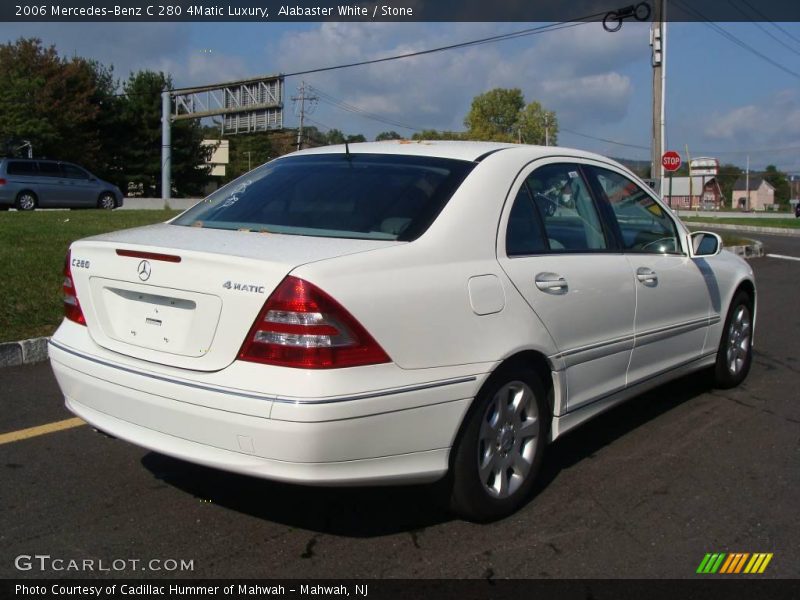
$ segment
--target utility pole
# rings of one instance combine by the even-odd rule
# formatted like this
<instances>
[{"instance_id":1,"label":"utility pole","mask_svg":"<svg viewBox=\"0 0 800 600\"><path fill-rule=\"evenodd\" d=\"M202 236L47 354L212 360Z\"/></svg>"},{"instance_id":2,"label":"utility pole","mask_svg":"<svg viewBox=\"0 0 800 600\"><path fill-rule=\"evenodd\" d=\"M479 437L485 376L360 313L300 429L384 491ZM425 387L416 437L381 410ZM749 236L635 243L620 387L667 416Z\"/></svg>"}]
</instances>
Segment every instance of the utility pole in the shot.
<instances>
[{"instance_id":1,"label":"utility pole","mask_svg":"<svg viewBox=\"0 0 800 600\"><path fill-rule=\"evenodd\" d=\"M750 162L749 155L747 155L746 164L746 188L745 207L745 211L748 212L750 208L750 185L749 180L750 182L749 176Z\"/></svg>"},{"instance_id":2,"label":"utility pole","mask_svg":"<svg viewBox=\"0 0 800 600\"><path fill-rule=\"evenodd\" d=\"M665 150L665 105L666 71L666 0L655 0L653 20L650 30L650 44L652 48L652 65L653 69L652 86L652 142L651 165L651 178L660 180L660 190L663 190L664 169L661 162L661 158Z\"/></svg>"},{"instance_id":3,"label":"utility pole","mask_svg":"<svg viewBox=\"0 0 800 600\"><path fill-rule=\"evenodd\" d=\"M545 146L549 146L549 115L545 112L544 118L545 130Z\"/></svg>"},{"instance_id":4,"label":"utility pole","mask_svg":"<svg viewBox=\"0 0 800 600\"><path fill-rule=\"evenodd\" d=\"M317 101L319 97L307 95L305 82L303 80L299 87L299 96L292 96L292 100L300 103L299 126L297 136L296 147L297 151L302 149L303 137L304 120L306 109L305 105L306 101L313 102Z\"/></svg>"},{"instance_id":5,"label":"utility pole","mask_svg":"<svg viewBox=\"0 0 800 600\"><path fill-rule=\"evenodd\" d=\"M162 190L162 199L166 201L170 199L171 193L171 92L165 89L162 93L162 154L161 158Z\"/></svg>"}]
</instances>

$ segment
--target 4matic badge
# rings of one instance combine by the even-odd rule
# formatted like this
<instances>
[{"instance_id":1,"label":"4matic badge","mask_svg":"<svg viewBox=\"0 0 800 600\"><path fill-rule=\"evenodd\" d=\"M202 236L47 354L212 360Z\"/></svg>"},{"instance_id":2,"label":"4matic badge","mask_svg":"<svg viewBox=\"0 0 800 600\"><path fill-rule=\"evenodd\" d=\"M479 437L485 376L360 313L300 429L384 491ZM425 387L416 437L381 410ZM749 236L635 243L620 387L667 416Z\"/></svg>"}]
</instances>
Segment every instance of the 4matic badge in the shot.
<instances>
[{"instance_id":1,"label":"4matic badge","mask_svg":"<svg viewBox=\"0 0 800 600\"><path fill-rule=\"evenodd\" d=\"M241 291L265 294L265 286L257 286L257 285L234 282L228 280L223 284L223 288L227 289L231 289L237 291Z\"/></svg>"}]
</instances>

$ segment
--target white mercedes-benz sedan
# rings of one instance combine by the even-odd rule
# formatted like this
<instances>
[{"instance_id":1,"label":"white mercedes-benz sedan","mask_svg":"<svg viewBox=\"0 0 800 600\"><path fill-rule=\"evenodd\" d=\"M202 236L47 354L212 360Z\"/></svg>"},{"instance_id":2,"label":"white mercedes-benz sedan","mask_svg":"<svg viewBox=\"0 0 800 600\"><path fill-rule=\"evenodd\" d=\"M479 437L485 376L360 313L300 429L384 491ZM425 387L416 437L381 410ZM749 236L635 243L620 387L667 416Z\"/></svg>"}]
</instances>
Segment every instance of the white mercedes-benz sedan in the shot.
<instances>
[{"instance_id":1,"label":"white mercedes-benz sedan","mask_svg":"<svg viewBox=\"0 0 800 600\"><path fill-rule=\"evenodd\" d=\"M273 480L323 485L395 484L446 479L453 509L466 518L489 521L518 509L533 484L546 444L615 404L680 375L702 369L718 387L739 385L750 369L756 304L754 274L746 262L725 250L715 233L690 233L644 182L614 161L578 150L496 143L391 141L316 148L275 159L234 181L169 222L92 237L72 243L64 269L64 320L50 342L50 358L68 408L100 431L164 454L212 467Z\"/></svg>"}]
</instances>

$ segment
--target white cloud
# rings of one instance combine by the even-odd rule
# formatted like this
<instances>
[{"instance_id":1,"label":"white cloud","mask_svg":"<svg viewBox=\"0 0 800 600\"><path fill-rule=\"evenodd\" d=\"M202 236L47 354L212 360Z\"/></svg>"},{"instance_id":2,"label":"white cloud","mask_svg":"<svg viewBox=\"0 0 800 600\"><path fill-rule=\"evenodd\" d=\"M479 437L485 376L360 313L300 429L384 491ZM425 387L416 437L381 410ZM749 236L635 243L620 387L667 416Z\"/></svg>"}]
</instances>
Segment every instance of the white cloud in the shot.
<instances>
[{"instance_id":1,"label":"white cloud","mask_svg":"<svg viewBox=\"0 0 800 600\"><path fill-rule=\"evenodd\" d=\"M605 123L618 121L625 117L634 90L630 78L614 71L597 75L587 75L575 78L546 80L541 86L546 105L556 107L562 122L575 126L601 121Z\"/></svg>"},{"instance_id":2,"label":"white cloud","mask_svg":"<svg viewBox=\"0 0 800 600\"><path fill-rule=\"evenodd\" d=\"M759 102L734 108L725 113L713 113L704 133L710 138L716 140L735 141L747 144L757 141L768 144L796 144L800 133L800 95L795 91L785 90Z\"/></svg>"},{"instance_id":3,"label":"white cloud","mask_svg":"<svg viewBox=\"0 0 800 600\"><path fill-rule=\"evenodd\" d=\"M528 100L540 100L548 108L557 112L562 123L579 126L588 121L612 123L625 117L633 91L631 79L617 70L649 54L646 27L626 27L619 33L607 34L598 22L499 44L488 44L360 67L303 76L311 84L353 105L422 128L463 129L462 121L474 96L494 87L520 87ZM406 53L521 29L523 25L483 23L442 24L346 23L324 23L310 30L288 33L267 49L270 56L277 57L279 70L288 72ZM376 132L389 127L346 114L323 103L316 118L333 126L355 131Z\"/></svg>"}]
</instances>

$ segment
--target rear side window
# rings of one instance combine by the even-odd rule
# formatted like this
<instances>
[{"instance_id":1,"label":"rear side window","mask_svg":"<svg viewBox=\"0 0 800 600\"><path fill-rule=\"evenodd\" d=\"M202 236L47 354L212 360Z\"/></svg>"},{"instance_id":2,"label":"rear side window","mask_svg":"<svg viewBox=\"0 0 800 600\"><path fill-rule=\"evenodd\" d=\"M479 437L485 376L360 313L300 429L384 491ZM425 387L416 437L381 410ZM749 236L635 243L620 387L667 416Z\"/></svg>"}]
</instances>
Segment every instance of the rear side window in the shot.
<instances>
[{"instance_id":1,"label":"rear side window","mask_svg":"<svg viewBox=\"0 0 800 600\"><path fill-rule=\"evenodd\" d=\"M544 253L548 248L543 234L540 218L527 186L524 182L517 195L509 215L506 238L506 255L511 256L521 256Z\"/></svg>"},{"instance_id":2,"label":"rear side window","mask_svg":"<svg viewBox=\"0 0 800 600\"><path fill-rule=\"evenodd\" d=\"M37 175L36 163L31 161L8 161L7 174L12 175Z\"/></svg>"},{"instance_id":3,"label":"rear side window","mask_svg":"<svg viewBox=\"0 0 800 600\"><path fill-rule=\"evenodd\" d=\"M221 189L174 221L176 225L247 230L310 236L397 240L412 240L424 233L474 166L471 162L430 157L359 154L320 154L279 159L254 170Z\"/></svg>"},{"instance_id":4,"label":"rear side window","mask_svg":"<svg viewBox=\"0 0 800 600\"><path fill-rule=\"evenodd\" d=\"M550 252L582 252L601 251L608 248L607 239L600 217L592 197L577 165L565 163L555 163L538 168L529 175L525 183L543 224L548 248Z\"/></svg>"},{"instance_id":5,"label":"rear side window","mask_svg":"<svg viewBox=\"0 0 800 600\"><path fill-rule=\"evenodd\" d=\"M618 173L598 167L590 167L590 172L594 174L613 211L621 233L624 249L629 252L663 254L678 254L682 253L675 223L665 210L652 197L633 181Z\"/></svg>"},{"instance_id":6,"label":"rear side window","mask_svg":"<svg viewBox=\"0 0 800 600\"><path fill-rule=\"evenodd\" d=\"M54 162L38 162L39 173L41 176L56 177L61 177L60 169L58 163Z\"/></svg>"}]
</instances>

